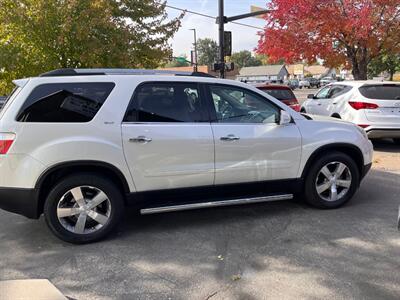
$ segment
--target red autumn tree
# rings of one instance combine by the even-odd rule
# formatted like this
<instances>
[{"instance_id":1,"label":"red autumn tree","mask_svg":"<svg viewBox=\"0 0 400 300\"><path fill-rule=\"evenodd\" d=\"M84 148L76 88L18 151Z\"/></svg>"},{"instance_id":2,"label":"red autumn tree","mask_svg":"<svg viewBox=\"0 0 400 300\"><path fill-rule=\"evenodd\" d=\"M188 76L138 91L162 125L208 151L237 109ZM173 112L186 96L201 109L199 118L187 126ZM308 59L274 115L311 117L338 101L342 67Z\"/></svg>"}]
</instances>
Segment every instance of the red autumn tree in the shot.
<instances>
[{"instance_id":1,"label":"red autumn tree","mask_svg":"<svg viewBox=\"0 0 400 300\"><path fill-rule=\"evenodd\" d=\"M304 60L310 63L316 62L317 58L323 59L326 65L332 67L343 66L352 70L355 80L367 79L367 68L372 59L376 58L383 53L400 53L400 0L273 0L267 5L273 12L266 16L267 24L261 35L257 49L258 53L267 54L274 61L284 58L286 62L291 63L295 61Z\"/></svg>"}]
</instances>

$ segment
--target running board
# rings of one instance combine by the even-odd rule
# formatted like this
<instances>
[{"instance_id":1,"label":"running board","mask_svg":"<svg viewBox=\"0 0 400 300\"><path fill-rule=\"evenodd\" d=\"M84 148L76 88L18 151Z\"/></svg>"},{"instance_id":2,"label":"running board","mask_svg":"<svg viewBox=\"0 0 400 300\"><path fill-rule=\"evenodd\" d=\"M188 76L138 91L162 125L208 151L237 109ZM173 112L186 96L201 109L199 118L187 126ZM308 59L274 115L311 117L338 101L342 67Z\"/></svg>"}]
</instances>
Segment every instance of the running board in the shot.
<instances>
[{"instance_id":1,"label":"running board","mask_svg":"<svg viewBox=\"0 0 400 300\"><path fill-rule=\"evenodd\" d=\"M227 206L240 205L258 203L265 202L269 202L293 199L293 194L284 194L280 195L277 195L261 197L246 198L227 200L208 202L204 202L187 204L168 206L141 209L140 212L143 215L178 211L200 209L205 208Z\"/></svg>"}]
</instances>

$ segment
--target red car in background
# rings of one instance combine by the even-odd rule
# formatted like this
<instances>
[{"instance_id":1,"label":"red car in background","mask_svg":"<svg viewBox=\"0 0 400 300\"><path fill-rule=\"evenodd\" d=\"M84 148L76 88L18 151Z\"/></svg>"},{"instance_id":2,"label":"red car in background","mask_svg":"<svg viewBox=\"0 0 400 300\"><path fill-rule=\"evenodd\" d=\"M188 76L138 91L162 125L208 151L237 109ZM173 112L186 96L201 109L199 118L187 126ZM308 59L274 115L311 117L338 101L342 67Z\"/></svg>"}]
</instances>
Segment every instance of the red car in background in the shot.
<instances>
[{"instance_id":1,"label":"red car in background","mask_svg":"<svg viewBox=\"0 0 400 300\"><path fill-rule=\"evenodd\" d=\"M298 101L292 90L287 86L283 85L265 84L259 84L255 86L255 87L267 93L277 99L281 101L285 104L289 106L296 111L300 112L300 106Z\"/></svg>"}]
</instances>

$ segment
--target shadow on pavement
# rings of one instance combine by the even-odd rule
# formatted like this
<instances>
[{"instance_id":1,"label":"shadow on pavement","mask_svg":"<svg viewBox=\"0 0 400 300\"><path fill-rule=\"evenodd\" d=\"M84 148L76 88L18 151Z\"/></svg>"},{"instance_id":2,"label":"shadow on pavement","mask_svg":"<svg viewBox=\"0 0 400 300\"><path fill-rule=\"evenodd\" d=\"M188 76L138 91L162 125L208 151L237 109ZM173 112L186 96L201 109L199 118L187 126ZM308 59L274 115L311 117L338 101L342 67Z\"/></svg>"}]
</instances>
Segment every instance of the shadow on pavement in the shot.
<instances>
[{"instance_id":1,"label":"shadow on pavement","mask_svg":"<svg viewBox=\"0 0 400 300\"><path fill-rule=\"evenodd\" d=\"M80 246L69 245L54 238L46 228L42 218L39 223L8 213L0 212L0 279L47 278L68 296L78 299L205 299L258 299L267 298L308 299L329 298L396 299L400 298L400 234L396 228L397 209L400 203L400 175L373 170L367 177L353 200L343 208L334 210L318 210L296 202L281 202L144 216L129 212L116 235L105 241L95 244Z\"/></svg>"},{"instance_id":2,"label":"shadow on pavement","mask_svg":"<svg viewBox=\"0 0 400 300\"><path fill-rule=\"evenodd\" d=\"M400 144L396 144L390 139L381 139L379 140L373 140L372 143L373 141L374 150L377 151L391 153L400 153ZM399 160L400 162L400 158L399 156Z\"/></svg>"}]
</instances>

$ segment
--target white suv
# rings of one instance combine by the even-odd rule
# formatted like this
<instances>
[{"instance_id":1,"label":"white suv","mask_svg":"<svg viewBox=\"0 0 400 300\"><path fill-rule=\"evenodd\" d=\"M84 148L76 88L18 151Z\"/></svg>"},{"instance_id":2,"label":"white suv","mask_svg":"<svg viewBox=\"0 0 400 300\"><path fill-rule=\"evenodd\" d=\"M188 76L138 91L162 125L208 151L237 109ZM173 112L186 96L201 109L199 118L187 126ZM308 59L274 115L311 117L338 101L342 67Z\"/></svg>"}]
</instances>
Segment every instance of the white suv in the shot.
<instances>
[{"instance_id":1,"label":"white suv","mask_svg":"<svg viewBox=\"0 0 400 300\"><path fill-rule=\"evenodd\" d=\"M356 81L351 82L343 82L331 84L323 88L315 95L309 95L309 99L304 102L301 108L301 112L305 113L336 117L347 121L352 122L365 129L369 138L373 139L382 138L393 138L396 143L400 144L400 83L388 82Z\"/></svg>"},{"instance_id":2,"label":"white suv","mask_svg":"<svg viewBox=\"0 0 400 300\"><path fill-rule=\"evenodd\" d=\"M170 74L159 71L103 69L65 69L49 72L39 77L13 81L17 86L0 113L0 208L37 219L43 212L47 223L56 236L68 242L83 243L101 239L114 228L120 219L126 205L133 204L144 214L209 207L291 199L293 195L304 193L307 202L321 208L336 208L348 201L355 193L362 179L371 166L373 149L363 130L352 124L333 120L310 120L254 87L239 82L205 77L200 74Z\"/></svg>"}]
</instances>

